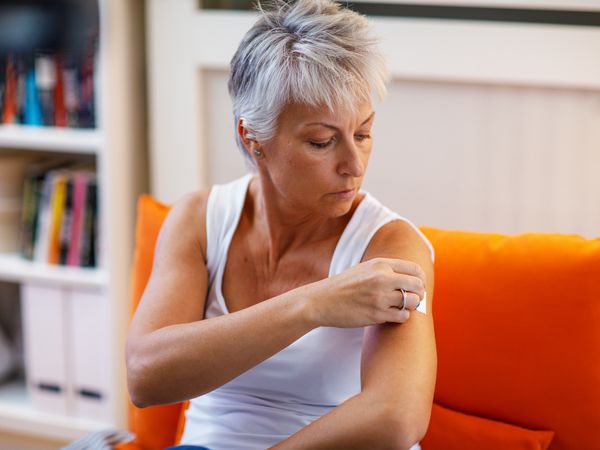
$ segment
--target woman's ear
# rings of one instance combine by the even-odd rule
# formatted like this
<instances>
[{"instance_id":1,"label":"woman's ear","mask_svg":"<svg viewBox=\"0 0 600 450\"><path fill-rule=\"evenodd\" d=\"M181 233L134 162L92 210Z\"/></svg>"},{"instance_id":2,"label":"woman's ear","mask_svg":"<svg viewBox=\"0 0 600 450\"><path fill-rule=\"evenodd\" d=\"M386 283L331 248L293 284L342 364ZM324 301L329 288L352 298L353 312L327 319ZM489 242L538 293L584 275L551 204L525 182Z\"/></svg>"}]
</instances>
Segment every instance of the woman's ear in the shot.
<instances>
[{"instance_id":1,"label":"woman's ear","mask_svg":"<svg viewBox=\"0 0 600 450\"><path fill-rule=\"evenodd\" d=\"M244 146L250 157L254 157L257 152L261 153L260 147L258 143L255 138L254 133L245 126L244 122L244 118L240 117L237 124L237 131L240 138Z\"/></svg>"}]
</instances>

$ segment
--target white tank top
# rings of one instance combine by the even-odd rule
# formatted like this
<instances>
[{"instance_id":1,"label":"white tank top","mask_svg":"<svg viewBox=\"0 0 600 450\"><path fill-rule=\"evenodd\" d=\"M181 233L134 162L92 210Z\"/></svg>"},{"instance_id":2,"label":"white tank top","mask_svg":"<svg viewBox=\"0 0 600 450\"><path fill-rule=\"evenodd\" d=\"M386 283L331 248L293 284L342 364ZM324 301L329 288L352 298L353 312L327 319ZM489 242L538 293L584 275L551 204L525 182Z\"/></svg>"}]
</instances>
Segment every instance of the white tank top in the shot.
<instances>
[{"instance_id":1,"label":"white tank top","mask_svg":"<svg viewBox=\"0 0 600 450\"><path fill-rule=\"evenodd\" d=\"M281 351L217 389L191 400L186 415L186 423L181 443L206 446L211 450L263 450L285 439L346 400L360 392L360 361L364 328L320 327L309 332ZM229 246L239 221L252 175L250 174L227 184L214 186L209 195L206 214L207 262L209 281L205 319L229 313L222 292L222 282ZM379 228L393 220L404 220L414 228L428 245L433 261L434 253L432 245L415 225L382 205L368 193L361 191L365 196L356 209L337 243L330 266L329 277L338 274L360 262L370 240ZM426 298L417 309L426 314ZM412 449L421 449L417 443Z\"/></svg>"}]
</instances>

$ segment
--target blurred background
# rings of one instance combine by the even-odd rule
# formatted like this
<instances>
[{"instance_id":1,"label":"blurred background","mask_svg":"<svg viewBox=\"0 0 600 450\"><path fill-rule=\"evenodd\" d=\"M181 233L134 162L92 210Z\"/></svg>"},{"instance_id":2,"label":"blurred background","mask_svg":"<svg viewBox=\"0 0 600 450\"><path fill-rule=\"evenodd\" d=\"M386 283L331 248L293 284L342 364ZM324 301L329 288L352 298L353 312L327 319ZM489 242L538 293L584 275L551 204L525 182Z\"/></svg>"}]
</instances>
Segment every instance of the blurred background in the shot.
<instances>
[{"instance_id":1,"label":"blurred background","mask_svg":"<svg viewBox=\"0 0 600 450\"><path fill-rule=\"evenodd\" d=\"M123 344L128 322L129 275L134 244L136 201L143 192L169 204L190 190L232 180L246 172L235 143L231 105L226 86L229 61L243 35L257 17L247 0L0 0L0 449L55 449L87 433L110 426L126 427L126 394L123 361ZM416 224L441 228L504 233L539 232L574 234L597 239L600 228L600 0L416 0L409 2L363 0L344 5L367 15L372 20L392 72L388 97L375 107L374 150L364 187L387 205Z\"/></svg>"}]
</instances>

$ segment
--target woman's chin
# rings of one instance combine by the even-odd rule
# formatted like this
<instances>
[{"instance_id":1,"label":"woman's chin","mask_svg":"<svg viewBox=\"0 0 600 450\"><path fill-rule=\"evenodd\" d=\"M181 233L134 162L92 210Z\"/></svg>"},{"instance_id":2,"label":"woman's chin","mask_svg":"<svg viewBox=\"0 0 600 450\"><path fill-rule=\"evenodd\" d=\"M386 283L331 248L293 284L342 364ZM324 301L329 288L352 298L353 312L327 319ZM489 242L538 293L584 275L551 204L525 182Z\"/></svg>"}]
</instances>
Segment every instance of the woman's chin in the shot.
<instances>
[{"instance_id":1,"label":"woman's chin","mask_svg":"<svg viewBox=\"0 0 600 450\"><path fill-rule=\"evenodd\" d=\"M338 200L334 202L330 202L321 209L321 212L325 215L331 218L343 216L347 214L352 208L354 202L354 198L343 200Z\"/></svg>"}]
</instances>

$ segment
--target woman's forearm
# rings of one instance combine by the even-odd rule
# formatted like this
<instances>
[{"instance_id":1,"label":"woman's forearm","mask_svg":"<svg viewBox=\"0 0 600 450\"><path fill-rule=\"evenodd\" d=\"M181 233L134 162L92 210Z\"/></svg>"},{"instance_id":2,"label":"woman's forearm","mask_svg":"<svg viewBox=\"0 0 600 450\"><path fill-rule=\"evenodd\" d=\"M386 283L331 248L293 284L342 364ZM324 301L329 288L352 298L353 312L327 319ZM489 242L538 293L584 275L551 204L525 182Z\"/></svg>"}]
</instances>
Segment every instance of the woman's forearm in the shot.
<instances>
[{"instance_id":1,"label":"woman's forearm","mask_svg":"<svg viewBox=\"0 0 600 450\"><path fill-rule=\"evenodd\" d=\"M173 325L159 329L138 340L134 349L128 349L128 354L129 388L133 402L142 407L158 404L172 403L202 395L219 387L285 348L317 326L311 317L307 290L301 287L234 313L196 322Z\"/></svg>"},{"instance_id":2,"label":"woman's forearm","mask_svg":"<svg viewBox=\"0 0 600 450\"><path fill-rule=\"evenodd\" d=\"M396 408L390 405L376 404L364 394L359 394L346 401L329 412L270 449L271 450L334 450L338 449L353 450L403 450L408 449L418 441L405 422L397 417Z\"/></svg>"}]
</instances>

